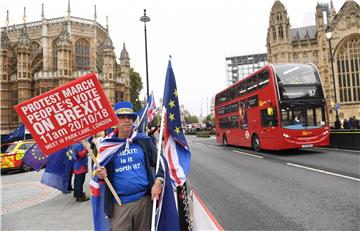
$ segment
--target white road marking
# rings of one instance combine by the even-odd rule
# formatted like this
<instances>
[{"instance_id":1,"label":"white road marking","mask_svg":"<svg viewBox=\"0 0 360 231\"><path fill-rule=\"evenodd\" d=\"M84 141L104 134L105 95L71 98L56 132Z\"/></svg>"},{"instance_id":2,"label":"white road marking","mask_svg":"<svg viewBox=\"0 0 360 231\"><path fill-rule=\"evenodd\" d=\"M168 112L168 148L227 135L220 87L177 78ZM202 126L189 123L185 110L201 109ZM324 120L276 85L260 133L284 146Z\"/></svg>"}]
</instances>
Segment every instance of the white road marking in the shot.
<instances>
[{"instance_id":1,"label":"white road marking","mask_svg":"<svg viewBox=\"0 0 360 231\"><path fill-rule=\"evenodd\" d=\"M34 205L39 204L56 196L60 194L62 192L55 190L54 191L43 197L36 200L35 201L28 204L25 204L16 208L12 209L8 209L8 210L1 211L1 215L6 215L4 214L15 212Z\"/></svg>"},{"instance_id":2,"label":"white road marking","mask_svg":"<svg viewBox=\"0 0 360 231\"><path fill-rule=\"evenodd\" d=\"M253 157L262 159L264 157L256 155L244 152L233 150L231 151L233 152L245 155Z\"/></svg>"},{"instance_id":3,"label":"white road marking","mask_svg":"<svg viewBox=\"0 0 360 231\"><path fill-rule=\"evenodd\" d=\"M209 145L208 146L213 148L220 149L222 150L223 148L217 146Z\"/></svg>"},{"instance_id":4,"label":"white road marking","mask_svg":"<svg viewBox=\"0 0 360 231\"><path fill-rule=\"evenodd\" d=\"M348 179L358 181L360 182L360 179L358 178L356 178L348 176L343 175L330 172L329 172L322 170L308 167L300 165L290 163L286 163L287 165L296 167L305 169L317 172L324 173L330 175L336 176Z\"/></svg>"},{"instance_id":5,"label":"white road marking","mask_svg":"<svg viewBox=\"0 0 360 231\"><path fill-rule=\"evenodd\" d=\"M199 142L195 142L198 144L204 146L205 144Z\"/></svg>"},{"instance_id":6,"label":"white road marking","mask_svg":"<svg viewBox=\"0 0 360 231\"><path fill-rule=\"evenodd\" d=\"M332 148L326 147L317 147L314 149L320 149L320 150L322 149L327 150L342 151L349 152L360 153L360 151L357 150L345 149Z\"/></svg>"}]
</instances>

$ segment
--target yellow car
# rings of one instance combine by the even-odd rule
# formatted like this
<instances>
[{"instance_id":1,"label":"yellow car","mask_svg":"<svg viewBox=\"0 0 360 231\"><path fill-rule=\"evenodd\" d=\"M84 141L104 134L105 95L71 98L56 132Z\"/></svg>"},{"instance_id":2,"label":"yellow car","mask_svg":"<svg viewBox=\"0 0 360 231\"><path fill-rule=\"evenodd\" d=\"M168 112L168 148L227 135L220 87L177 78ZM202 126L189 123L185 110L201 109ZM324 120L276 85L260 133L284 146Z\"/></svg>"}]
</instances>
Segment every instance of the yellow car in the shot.
<instances>
[{"instance_id":1,"label":"yellow car","mask_svg":"<svg viewBox=\"0 0 360 231\"><path fill-rule=\"evenodd\" d=\"M23 162L22 159L27 150L34 144L35 144L35 141L31 140L32 141L18 141L13 143L5 144L2 146L1 150L6 150L3 152L1 152L1 159L0 166L1 172L2 174L8 172L6 171L20 169L23 171L27 172L31 170L31 167Z\"/></svg>"}]
</instances>

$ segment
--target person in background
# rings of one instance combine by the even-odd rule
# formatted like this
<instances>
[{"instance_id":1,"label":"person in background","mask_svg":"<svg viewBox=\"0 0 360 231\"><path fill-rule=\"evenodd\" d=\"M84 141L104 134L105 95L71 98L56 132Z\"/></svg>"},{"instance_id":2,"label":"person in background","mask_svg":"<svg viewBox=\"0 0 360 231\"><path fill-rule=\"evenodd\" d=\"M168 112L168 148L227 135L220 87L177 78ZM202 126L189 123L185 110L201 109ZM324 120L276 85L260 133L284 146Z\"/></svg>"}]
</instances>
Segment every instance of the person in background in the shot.
<instances>
[{"instance_id":1,"label":"person in background","mask_svg":"<svg viewBox=\"0 0 360 231\"><path fill-rule=\"evenodd\" d=\"M343 128L346 129L350 129L350 125L349 121L345 118L343 122Z\"/></svg>"},{"instance_id":2,"label":"person in background","mask_svg":"<svg viewBox=\"0 0 360 231\"><path fill-rule=\"evenodd\" d=\"M74 183L74 198L75 196L77 202L81 202L88 201L90 198L86 196L86 195L83 190L83 185L85 181L86 174L88 171L88 158L87 156L88 152L82 143L75 143L72 148L76 155L76 160L73 166L73 171L75 176Z\"/></svg>"},{"instance_id":3,"label":"person in background","mask_svg":"<svg viewBox=\"0 0 360 231\"><path fill-rule=\"evenodd\" d=\"M155 135L155 134L159 127L158 126L152 127L151 127L150 123L148 126L149 132L148 130L148 135L152 140L155 146L157 145L157 141Z\"/></svg>"}]
</instances>

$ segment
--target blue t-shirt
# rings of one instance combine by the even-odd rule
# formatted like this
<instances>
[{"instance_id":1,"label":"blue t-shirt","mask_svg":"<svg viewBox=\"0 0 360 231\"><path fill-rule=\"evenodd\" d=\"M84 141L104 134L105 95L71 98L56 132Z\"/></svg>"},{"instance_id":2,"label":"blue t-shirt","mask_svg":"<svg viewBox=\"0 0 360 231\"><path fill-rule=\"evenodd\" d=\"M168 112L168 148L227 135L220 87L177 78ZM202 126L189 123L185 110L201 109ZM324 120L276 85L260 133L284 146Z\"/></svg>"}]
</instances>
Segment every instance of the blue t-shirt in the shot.
<instances>
[{"instance_id":1,"label":"blue t-shirt","mask_svg":"<svg viewBox=\"0 0 360 231\"><path fill-rule=\"evenodd\" d=\"M128 151L123 150L123 151L115 154L116 156L114 159L114 170L113 181L115 190L120 197L122 203L127 203L131 202L136 201L145 195L150 185L148 178L147 168L146 166L145 155L143 151L140 146L136 143L132 143L129 147Z\"/></svg>"}]
</instances>

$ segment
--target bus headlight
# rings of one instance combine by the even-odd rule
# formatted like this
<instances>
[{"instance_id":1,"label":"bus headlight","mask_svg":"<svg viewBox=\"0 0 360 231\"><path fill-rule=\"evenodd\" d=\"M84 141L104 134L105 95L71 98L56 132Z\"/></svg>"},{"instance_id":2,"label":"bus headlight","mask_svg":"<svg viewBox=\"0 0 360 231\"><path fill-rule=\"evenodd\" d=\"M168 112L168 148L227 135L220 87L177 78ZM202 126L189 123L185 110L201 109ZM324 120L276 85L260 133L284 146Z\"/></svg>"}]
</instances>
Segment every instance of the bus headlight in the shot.
<instances>
[{"instance_id":1,"label":"bus headlight","mask_svg":"<svg viewBox=\"0 0 360 231\"><path fill-rule=\"evenodd\" d=\"M326 135L330 132L327 130L325 131L321 134Z\"/></svg>"},{"instance_id":2,"label":"bus headlight","mask_svg":"<svg viewBox=\"0 0 360 231\"><path fill-rule=\"evenodd\" d=\"M284 133L283 132L283 136L286 138L290 138L290 136L288 134Z\"/></svg>"}]
</instances>

